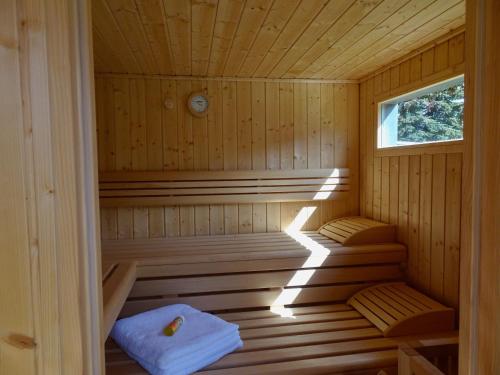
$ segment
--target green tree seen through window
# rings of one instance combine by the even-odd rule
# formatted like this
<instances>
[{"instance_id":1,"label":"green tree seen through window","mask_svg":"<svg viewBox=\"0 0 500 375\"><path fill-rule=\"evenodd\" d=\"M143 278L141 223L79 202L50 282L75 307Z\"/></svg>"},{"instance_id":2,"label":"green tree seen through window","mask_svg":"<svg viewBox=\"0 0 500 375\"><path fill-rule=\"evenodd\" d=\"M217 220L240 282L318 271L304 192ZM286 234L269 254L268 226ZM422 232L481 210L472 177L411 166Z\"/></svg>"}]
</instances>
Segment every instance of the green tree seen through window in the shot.
<instances>
[{"instance_id":1,"label":"green tree seen through window","mask_svg":"<svg viewBox=\"0 0 500 375\"><path fill-rule=\"evenodd\" d=\"M458 85L452 86L446 89L434 92L406 101L398 103L398 141L416 143L438 141L461 139L463 138L463 119L464 97L464 83Z\"/></svg>"}]
</instances>

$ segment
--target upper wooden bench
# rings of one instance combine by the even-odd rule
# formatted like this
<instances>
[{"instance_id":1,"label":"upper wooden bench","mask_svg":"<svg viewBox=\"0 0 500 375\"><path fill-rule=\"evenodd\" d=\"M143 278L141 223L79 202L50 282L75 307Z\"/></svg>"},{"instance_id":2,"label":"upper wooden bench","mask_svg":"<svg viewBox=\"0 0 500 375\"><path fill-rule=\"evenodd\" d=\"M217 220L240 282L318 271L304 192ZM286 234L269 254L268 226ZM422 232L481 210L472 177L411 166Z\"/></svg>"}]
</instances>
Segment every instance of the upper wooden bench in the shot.
<instances>
[{"instance_id":1,"label":"upper wooden bench","mask_svg":"<svg viewBox=\"0 0 500 375\"><path fill-rule=\"evenodd\" d=\"M158 171L132 172L128 171L100 173L100 202L102 207L131 207L144 206L226 204L269 202L281 202L338 199L344 198L349 190L349 169L342 169L273 170L219 171Z\"/></svg>"}]
</instances>

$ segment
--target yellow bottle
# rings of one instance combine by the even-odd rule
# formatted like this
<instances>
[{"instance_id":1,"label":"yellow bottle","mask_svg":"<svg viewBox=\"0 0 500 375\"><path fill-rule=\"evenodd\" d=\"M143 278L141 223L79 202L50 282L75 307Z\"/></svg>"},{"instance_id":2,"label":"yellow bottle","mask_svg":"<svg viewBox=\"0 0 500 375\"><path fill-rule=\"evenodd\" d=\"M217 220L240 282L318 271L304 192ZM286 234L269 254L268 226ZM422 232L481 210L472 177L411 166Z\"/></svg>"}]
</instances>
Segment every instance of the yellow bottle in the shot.
<instances>
[{"instance_id":1,"label":"yellow bottle","mask_svg":"<svg viewBox=\"0 0 500 375\"><path fill-rule=\"evenodd\" d=\"M179 316L177 317L165 327L164 331L163 331L166 336L173 336L178 330L184 322L184 320L185 320L183 316Z\"/></svg>"}]
</instances>

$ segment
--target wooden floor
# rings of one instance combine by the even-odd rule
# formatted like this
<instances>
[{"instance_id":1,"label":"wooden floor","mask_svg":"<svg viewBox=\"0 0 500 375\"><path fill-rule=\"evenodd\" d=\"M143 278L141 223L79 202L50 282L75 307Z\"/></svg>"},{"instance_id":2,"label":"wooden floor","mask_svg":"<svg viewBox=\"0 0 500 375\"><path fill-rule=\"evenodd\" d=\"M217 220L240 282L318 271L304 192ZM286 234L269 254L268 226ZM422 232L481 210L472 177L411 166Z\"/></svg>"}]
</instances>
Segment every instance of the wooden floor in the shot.
<instances>
[{"instance_id":1,"label":"wooden floor","mask_svg":"<svg viewBox=\"0 0 500 375\"><path fill-rule=\"evenodd\" d=\"M395 367L397 359L397 341L383 337L381 331L346 304L331 304L321 306L293 308L294 318L283 318L269 311L261 311L218 314L222 319L239 324L244 347L238 351L227 356L200 372L200 374L299 374L329 374L337 372L343 373L352 371L376 374L379 368ZM146 374L146 372L109 340L106 346L107 374Z\"/></svg>"}]
</instances>

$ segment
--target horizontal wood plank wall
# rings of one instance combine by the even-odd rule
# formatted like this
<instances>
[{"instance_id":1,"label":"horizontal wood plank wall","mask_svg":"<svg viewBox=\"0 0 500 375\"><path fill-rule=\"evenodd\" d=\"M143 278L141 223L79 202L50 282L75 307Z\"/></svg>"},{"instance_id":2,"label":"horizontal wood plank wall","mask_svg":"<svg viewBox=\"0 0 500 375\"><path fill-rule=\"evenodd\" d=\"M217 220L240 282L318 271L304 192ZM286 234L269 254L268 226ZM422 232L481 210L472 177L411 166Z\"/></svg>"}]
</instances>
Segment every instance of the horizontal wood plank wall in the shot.
<instances>
[{"instance_id":1,"label":"horizontal wood plank wall","mask_svg":"<svg viewBox=\"0 0 500 375\"><path fill-rule=\"evenodd\" d=\"M234 233L269 232L284 230L305 206L312 214L303 229L313 230L334 217L358 213L359 205L359 96L359 84L218 81L214 80L170 80L155 78L141 78L96 76L96 93L99 151L99 167L101 171L132 170L228 170L293 169L350 167L351 191L349 199L340 201L166 207L101 209L103 239L146 238ZM191 116L186 108L186 100L192 91L206 90L210 100L208 116L202 119Z\"/></svg>"},{"instance_id":2,"label":"horizontal wood plank wall","mask_svg":"<svg viewBox=\"0 0 500 375\"><path fill-rule=\"evenodd\" d=\"M386 151L376 149L377 125L377 103L391 97L415 90L440 80L462 74L464 69L464 33L436 45L425 51L371 76L360 84L360 160L361 170L360 193L360 213L369 217L398 225L398 240L408 246L409 256L407 267L407 277L413 285L444 303L458 308L461 198L462 146L460 142L452 145L428 146Z\"/></svg>"}]
</instances>

